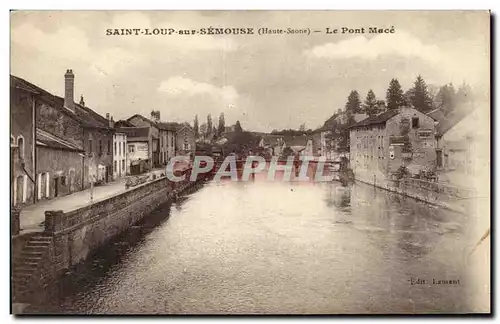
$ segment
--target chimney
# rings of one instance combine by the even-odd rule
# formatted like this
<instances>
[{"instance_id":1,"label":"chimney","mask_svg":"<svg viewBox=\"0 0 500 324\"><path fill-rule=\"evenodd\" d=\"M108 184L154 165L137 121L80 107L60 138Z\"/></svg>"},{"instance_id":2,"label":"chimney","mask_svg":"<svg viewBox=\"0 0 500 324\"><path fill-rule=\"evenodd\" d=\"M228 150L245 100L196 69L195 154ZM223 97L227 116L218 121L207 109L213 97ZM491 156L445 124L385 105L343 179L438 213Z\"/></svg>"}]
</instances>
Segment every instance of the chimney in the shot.
<instances>
[{"instance_id":1,"label":"chimney","mask_svg":"<svg viewBox=\"0 0 500 324\"><path fill-rule=\"evenodd\" d=\"M68 69L65 74L65 92L64 103L64 107L73 112L74 112L74 79L75 77L71 69Z\"/></svg>"},{"instance_id":2,"label":"chimney","mask_svg":"<svg viewBox=\"0 0 500 324\"><path fill-rule=\"evenodd\" d=\"M113 117L111 116L109 120L109 128L114 128L115 123Z\"/></svg>"},{"instance_id":3,"label":"chimney","mask_svg":"<svg viewBox=\"0 0 500 324\"><path fill-rule=\"evenodd\" d=\"M85 104L84 99L82 94L80 100L79 104L83 107L85 107Z\"/></svg>"},{"instance_id":4,"label":"chimney","mask_svg":"<svg viewBox=\"0 0 500 324\"><path fill-rule=\"evenodd\" d=\"M110 120L110 114L108 113L106 113L106 119L109 120Z\"/></svg>"}]
</instances>

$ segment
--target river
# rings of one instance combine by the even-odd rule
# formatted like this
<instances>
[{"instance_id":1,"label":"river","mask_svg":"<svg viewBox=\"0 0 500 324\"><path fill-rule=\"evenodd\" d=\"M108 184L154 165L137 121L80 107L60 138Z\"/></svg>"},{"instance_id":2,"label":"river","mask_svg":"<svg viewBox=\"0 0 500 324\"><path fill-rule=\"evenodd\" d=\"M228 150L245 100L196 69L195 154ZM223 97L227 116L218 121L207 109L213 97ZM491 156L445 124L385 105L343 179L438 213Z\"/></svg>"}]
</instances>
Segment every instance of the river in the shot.
<instances>
[{"instance_id":1,"label":"river","mask_svg":"<svg viewBox=\"0 0 500 324\"><path fill-rule=\"evenodd\" d=\"M223 181L207 183L200 189L174 204L162 207L94 255L91 259L66 275L57 286L58 295L26 310L33 313L124 314L312 314L391 313L448 313L474 311L468 288L469 274L467 260L466 218L462 215L431 206L362 184L343 187L338 183L284 182L269 182L258 177L250 182ZM458 284L432 284L432 280L459 280Z\"/></svg>"}]
</instances>

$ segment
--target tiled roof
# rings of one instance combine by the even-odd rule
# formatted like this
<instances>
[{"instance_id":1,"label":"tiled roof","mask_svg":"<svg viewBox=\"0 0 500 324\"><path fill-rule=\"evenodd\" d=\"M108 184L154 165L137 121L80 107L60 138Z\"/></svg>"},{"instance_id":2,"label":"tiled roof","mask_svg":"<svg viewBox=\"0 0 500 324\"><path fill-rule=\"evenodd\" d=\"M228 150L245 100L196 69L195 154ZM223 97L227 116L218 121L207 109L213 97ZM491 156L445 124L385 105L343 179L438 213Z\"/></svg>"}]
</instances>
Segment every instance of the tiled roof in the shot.
<instances>
[{"instance_id":1,"label":"tiled roof","mask_svg":"<svg viewBox=\"0 0 500 324\"><path fill-rule=\"evenodd\" d=\"M150 127L122 127L120 128L116 128L117 133L118 132L127 134L127 139L131 139L136 137L140 137L149 138Z\"/></svg>"},{"instance_id":2,"label":"tiled roof","mask_svg":"<svg viewBox=\"0 0 500 324\"><path fill-rule=\"evenodd\" d=\"M71 143L59 137L38 128L36 129L37 139L37 145L42 146L59 149L83 152L82 148Z\"/></svg>"},{"instance_id":3,"label":"tiled roof","mask_svg":"<svg viewBox=\"0 0 500 324\"><path fill-rule=\"evenodd\" d=\"M441 120L438 120L438 122L436 136L442 136L468 115L470 113L472 113L472 111L462 111L454 113L448 115Z\"/></svg>"},{"instance_id":4,"label":"tiled roof","mask_svg":"<svg viewBox=\"0 0 500 324\"><path fill-rule=\"evenodd\" d=\"M365 127L364 126L379 124L385 123L386 121L395 116L399 113L399 109L392 109L394 110L389 110L383 113L370 117L364 119L349 128Z\"/></svg>"},{"instance_id":5,"label":"tiled roof","mask_svg":"<svg viewBox=\"0 0 500 324\"><path fill-rule=\"evenodd\" d=\"M64 107L64 100L62 97L56 96L41 88L21 78L11 75L10 77L11 87L13 87L36 93L37 97L79 122L80 125L84 127L103 128L109 129L108 121L90 108L81 106L75 102L75 113L72 113Z\"/></svg>"},{"instance_id":6,"label":"tiled roof","mask_svg":"<svg viewBox=\"0 0 500 324\"><path fill-rule=\"evenodd\" d=\"M182 128L183 126L183 125L178 123L172 122L156 122L155 124L159 129L169 131L176 131Z\"/></svg>"},{"instance_id":7,"label":"tiled roof","mask_svg":"<svg viewBox=\"0 0 500 324\"><path fill-rule=\"evenodd\" d=\"M128 118L127 121L131 122L132 124L134 123L130 121L134 118L137 117L138 117L150 124L150 125L155 126L156 126L156 123L150 119L139 114L134 114L134 115Z\"/></svg>"},{"instance_id":8,"label":"tiled roof","mask_svg":"<svg viewBox=\"0 0 500 324\"><path fill-rule=\"evenodd\" d=\"M115 128L128 127L135 127L132 123L127 120L119 120L115 122Z\"/></svg>"},{"instance_id":9,"label":"tiled roof","mask_svg":"<svg viewBox=\"0 0 500 324\"><path fill-rule=\"evenodd\" d=\"M281 135L267 134L263 135L262 134L261 138L264 139L264 143L265 145L276 146L280 144L280 139L284 139L285 136Z\"/></svg>"},{"instance_id":10,"label":"tiled roof","mask_svg":"<svg viewBox=\"0 0 500 324\"><path fill-rule=\"evenodd\" d=\"M301 135L303 136L284 136L283 138L286 146L290 147L295 146L306 146L309 137L305 135Z\"/></svg>"}]
</instances>

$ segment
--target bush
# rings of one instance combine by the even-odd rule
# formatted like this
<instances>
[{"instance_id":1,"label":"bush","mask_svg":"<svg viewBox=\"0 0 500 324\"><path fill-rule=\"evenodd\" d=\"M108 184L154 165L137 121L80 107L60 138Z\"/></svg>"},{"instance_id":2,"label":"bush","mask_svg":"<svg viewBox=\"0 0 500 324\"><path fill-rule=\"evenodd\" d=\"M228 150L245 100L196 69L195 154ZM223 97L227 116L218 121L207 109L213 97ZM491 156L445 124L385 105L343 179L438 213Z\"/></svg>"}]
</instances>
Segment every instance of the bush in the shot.
<instances>
[{"instance_id":1,"label":"bush","mask_svg":"<svg viewBox=\"0 0 500 324\"><path fill-rule=\"evenodd\" d=\"M407 167L406 167L403 165L399 167L395 174L395 175L398 180L402 180L400 179L411 177L411 174Z\"/></svg>"}]
</instances>

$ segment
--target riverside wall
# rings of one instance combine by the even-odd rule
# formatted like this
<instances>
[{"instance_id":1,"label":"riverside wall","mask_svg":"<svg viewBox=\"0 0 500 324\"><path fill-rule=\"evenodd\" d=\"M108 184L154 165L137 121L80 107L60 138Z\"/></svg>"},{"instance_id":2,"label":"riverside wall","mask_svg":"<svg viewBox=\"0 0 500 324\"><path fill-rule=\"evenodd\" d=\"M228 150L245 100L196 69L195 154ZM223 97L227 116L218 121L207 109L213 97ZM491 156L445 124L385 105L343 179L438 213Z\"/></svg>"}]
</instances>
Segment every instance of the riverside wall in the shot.
<instances>
[{"instance_id":1,"label":"riverside wall","mask_svg":"<svg viewBox=\"0 0 500 324\"><path fill-rule=\"evenodd\" d=\"M399 180L387 179L381 176L378 177L372 174L364 174L359 172L354 175L355 180L383 189L403 195L427 203L448 209L456 212L468 214L474 208L475 200L477 194L474 189L454 186L437 182L408 178Z\"/></svg>"},{"instance_id":2,"label":"riverside wall","mask_svg":"<svg viewBox=\"0 0 500 324\"><path fill-rule=\"evenodd\" d=\"M176 183L169 181L166 176L131 188L125 192L69 212L57 211L45 211L45 233L53 237L54 246L52 258L53 268L56 273L75 265L88 257L90 253L129 228L161 205L174 199L176 195L189 187L193 186L197 183L187 181ZM187 180L191 170L186 170Z\"/></svg>"}]
</instances>

